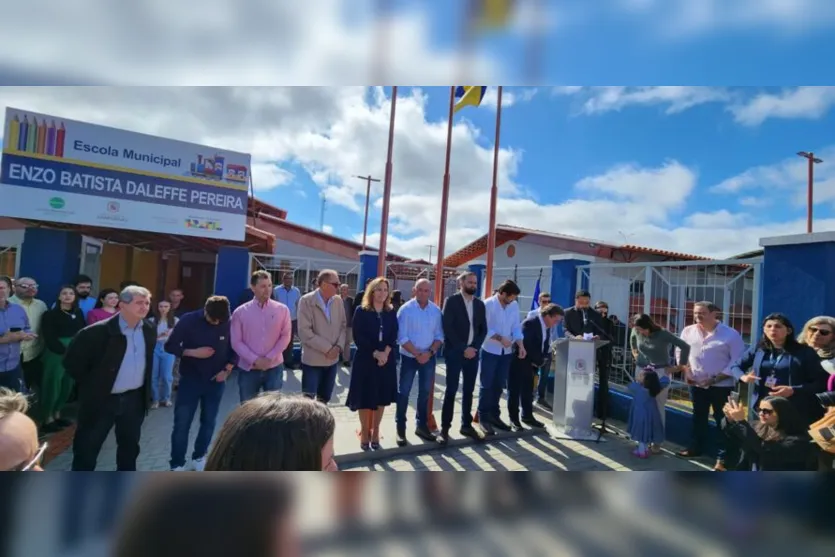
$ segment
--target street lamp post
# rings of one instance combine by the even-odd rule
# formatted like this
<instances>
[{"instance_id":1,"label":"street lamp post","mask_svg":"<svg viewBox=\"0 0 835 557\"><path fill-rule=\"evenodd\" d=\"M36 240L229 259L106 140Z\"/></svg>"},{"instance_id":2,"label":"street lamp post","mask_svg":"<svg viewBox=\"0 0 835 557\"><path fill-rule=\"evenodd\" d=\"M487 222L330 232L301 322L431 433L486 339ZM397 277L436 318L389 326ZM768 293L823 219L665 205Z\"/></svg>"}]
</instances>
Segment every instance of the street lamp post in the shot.
<instances>
[{"instance_id":1,"label":"street lamp post","mask_svg":"<svg viewBox=\"0 0 835 557\"><path fill-rule=\"evenodd\" d=\"M813 230L813 198L814 176L814 165L823 162L822 159L815 157L813 152L800 151L796 154L808 160L808 173L807 196L807 233L811 234Z\"/></svg>"}]
</instances>

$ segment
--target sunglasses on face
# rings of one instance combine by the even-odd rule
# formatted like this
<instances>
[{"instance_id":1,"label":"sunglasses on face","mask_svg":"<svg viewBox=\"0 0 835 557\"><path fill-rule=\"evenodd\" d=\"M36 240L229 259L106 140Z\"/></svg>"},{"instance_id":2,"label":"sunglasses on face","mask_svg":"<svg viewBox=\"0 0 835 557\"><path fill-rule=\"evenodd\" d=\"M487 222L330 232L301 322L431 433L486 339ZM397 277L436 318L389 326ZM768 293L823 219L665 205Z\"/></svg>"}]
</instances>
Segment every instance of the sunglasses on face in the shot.
<instances>
[{"instance_id":1,"label":"sunglasses on face","mask_svg":"<svg viewBox=\"0 0 835 557\"><path fill-rule=\"evenodd\" d=\"M815 334L816 333L824 337L832 335L832 331L827 329L822 329L815 327L809 327L809 330L811 334Z\"/></svg>"},{"instance_id":2,"label":"sunglasses on face","mask_svg":"<svg viewBox=\"0 0 835 557\"><path fill-rule=\"evenodd\" d=\"M774 410L773 409L763 408L758 409L758 413L763 415L765 416L769 416L774 414Z\"/></svg>"},{"instance_id":3,"label":"sunglasses on face","mask_svg":"<svg viewBox=\"0 0 835 557\"><path fill-rule=\"evenodd\" d=\"M17 467L10 471L25 472L32 471L35 467L39 467L42 463L43 457L48 446L48 445L45 441L39 448L32 460L25 464Z\"/></svg>"}]
</instances>

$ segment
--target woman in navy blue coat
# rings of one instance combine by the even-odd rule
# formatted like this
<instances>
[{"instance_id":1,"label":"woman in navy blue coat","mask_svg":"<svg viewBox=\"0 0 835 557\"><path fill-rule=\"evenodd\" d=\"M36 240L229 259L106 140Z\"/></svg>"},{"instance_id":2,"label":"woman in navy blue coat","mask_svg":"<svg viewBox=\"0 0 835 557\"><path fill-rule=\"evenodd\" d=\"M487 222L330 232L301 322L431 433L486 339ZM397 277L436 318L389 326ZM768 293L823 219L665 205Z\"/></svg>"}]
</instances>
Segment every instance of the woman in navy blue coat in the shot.
<instances>
[{"instance_id":1,"label":"woman in navy blue coat","mask_svg":"<svg viewBox=\"0 0 835 557\"><path fill-rule=\"evenodd\" d=\"M731 367L731 371L736 378L754 387L754 408L758 408L758 402L769 396L786 397L797 410L806 425L813 423L822 414L822 410L814 395L825 390L828 375L821 365L819 356L811 347L798 343L795 338L794 327L785 315L778 313L772 313L765 318L763 324L763 336L759 343L750 347Z\"/></svg>"},{"instance_id":2,"label":"woman in navy blue coat","mask_svg":"<svg viewBox=\"0 0 835 557\"><path fill-rule=\"evenodd\" d=\"M397 351L398 325L396 312L391 305L389 281L383 277L378 277L367 286L362 302L356 309L353 317L352 328L356 351L351 370L350 385L346 405L353 411L358 411L360 422L360 441L362 450L380 449L380 426L385 408L397 400Z\"/></svg>"}]
</instances>

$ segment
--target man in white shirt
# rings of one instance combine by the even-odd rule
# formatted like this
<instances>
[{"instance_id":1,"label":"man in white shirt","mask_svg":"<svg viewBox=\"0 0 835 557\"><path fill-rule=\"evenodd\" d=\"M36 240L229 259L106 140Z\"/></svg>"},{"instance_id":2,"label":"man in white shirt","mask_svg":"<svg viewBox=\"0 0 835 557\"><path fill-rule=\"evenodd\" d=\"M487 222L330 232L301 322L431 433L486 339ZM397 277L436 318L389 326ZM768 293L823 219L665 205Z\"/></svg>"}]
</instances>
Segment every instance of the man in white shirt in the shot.
<instances>
[{"instance_id":1,"label":"man in white shirt","mask_svg":"<svg viewBox=\"0 0 835 557\"><path fill-rule=\"evenodd\" d=\"M499 286L495 295L485 300L485 306L487 325L487 338L482 346L480 377L481 382L478 407L479 424L487 435L495 435L494 427L509 432L512 428L501 420L499 402L506 386L513 353L513 344L517 345L519 358L526 358L526 351L524 346L518 307L516 300L521 291L514 281L508 280Z\"/></svg>"},{"instance_id":2,"label":"man in white shirt","mask_svg":"<svg viewBox=\"0 0 835 557\"><path fill-rule=\"evenodd\" d=\"M693 406L692 435L690 446L678 454L685 458L693 458L701 455L706 448L709 430L709 413L712 407L715 422L719 424L723 416L723 407L734 388L735 381L729 367L745 352L745 344L738 332L719 321L720 308L711 302L704 301L694 304L694 324L684 328L680 336L691 347L686 375L687 382L690 386L690 393ZM714 470L725 471L726 448L723 435L716 435L717 459ZM729 455L729 460L735 459L737 455Z\"/></svg>"}]
</instances>

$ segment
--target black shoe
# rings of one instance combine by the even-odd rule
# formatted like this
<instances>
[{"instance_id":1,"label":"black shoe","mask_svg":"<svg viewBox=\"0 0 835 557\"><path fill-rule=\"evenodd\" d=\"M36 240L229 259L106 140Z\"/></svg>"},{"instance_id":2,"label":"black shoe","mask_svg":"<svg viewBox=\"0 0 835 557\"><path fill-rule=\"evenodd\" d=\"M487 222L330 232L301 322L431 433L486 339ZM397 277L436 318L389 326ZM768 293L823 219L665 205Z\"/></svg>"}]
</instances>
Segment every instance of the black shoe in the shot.
<instances>
[{"instance_id":1,"label":"black shoe","mask_svg":"<svg viewBox=\"0 0 835 557\"><path fill-rule=\"evenodd\" d=\"M479 433L477 429L470 424L460 427L459 433L463 436L471 438L477 441L483 440L483 436Z\"/></svg>"},{"instance_id":2,"label":"black shoe","mask_svg":"<svg viewBox=\"0 0 835 557\"><path fill-rule=\"evenodd\" d=\"M408 445L408 442L406 438L406 434L404 429L402 430L398 428L397 433L396 439L396 443L398 447L404 447Z\"/></svg>"},{"instance_id":3,"label":"black shoe","mask_svg":"<svg viewBox=\"0 0 835 557\"><path fill-rule=\"evenodd\" d=\"M480 421L479 425L483 430L486 436L492 436L496 435L495 429L494 428L492 424L488 422L482 422Z\"/></svg>"},{"instance_id":4,"label":"black shoe","mask_svg":"<svg viewBox=\"0 0 835 557\"><path fill-rule=\"evenodd\" d=\"M544 428L545 424L536 419L532 417L528 418L524 418L520 421L525 424L535 428Z\"/></svg>"},{"instance_id":5,"label":"black shoe","mask_svg":"<svg viewBox=\"0 0 835 557\"><path fill-rule=\"evenodd\" d=\"M449 428L443 428L436 440L440 445L445 446L449 443Z\"/></svg>"},{"instance_id":6,"label":"black shoe","mask_svg":"<svg viewBox=\"0 0 835 557\"><path fill-rule=\"evenodd\" d=\"M537 405L547 410L552 411L553 411L553 409L552 405L545 400L543 399L538 399L537 401Z\"/></svg>"},{"instance_id":7,"label":"black shoe","mask_svg":"<svg viewBox=\"0 0 835 557\"><path fill-rule=\"evenodd\" d=\"M418 426L415 430L415 435L422 439L426 441L435 442L437 441L435 436L427 427L423 426Z\"/></svg>"},{"instance_id":8,"label":"black shoe","mask_svg":"<svg viewBox=\"0 0 835 557\"><path fill-rule=\"evenodd\" d=\"M522 426L521 422L517 419L511 419L510 422L511 430L514 432L519 432L524 431L525 428Z\"/></svg>"},{"instance_id":9,"label":"black shoe","mask_svg":"<svg viewBox=\"0 0 835 557\"><path fill-rule=\"evenodd\" d=\"M494 420L493 419L492 424L494 427L503 431L511 431L511 426L502 421L502 420L498 418Z\"/></svg>"},{"instance_id":10,"label":"black shoe","mask_svg":"<svg viewBox=\"0 0 835 557\"><path fill-rule=\"evenodd\" d=\"M58 418L52 423L54 423L58 426L64 428L71 426L74 423L70 420L65 418Z\"/></svg>"}]
</instances>

